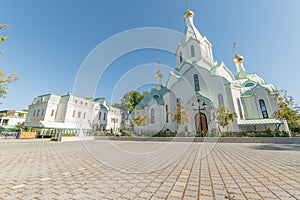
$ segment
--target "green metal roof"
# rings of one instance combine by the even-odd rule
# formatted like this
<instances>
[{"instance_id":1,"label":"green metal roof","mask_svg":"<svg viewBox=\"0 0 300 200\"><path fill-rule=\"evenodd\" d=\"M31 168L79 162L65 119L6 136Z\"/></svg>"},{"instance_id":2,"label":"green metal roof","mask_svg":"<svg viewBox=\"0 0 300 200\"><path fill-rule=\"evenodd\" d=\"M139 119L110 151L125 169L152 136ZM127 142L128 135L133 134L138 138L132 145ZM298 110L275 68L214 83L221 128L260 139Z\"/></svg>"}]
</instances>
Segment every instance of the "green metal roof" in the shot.
<instances>
[{"instance_id":1,"label":"green metal roof","mask_svg":"<svg viewBox=\"0 0 300 200\"><path fill-rule=\"evenodd\" d=\"M238 120L238 125L241 126L247 126L262 125L271 125L278 124L282 124L284 123L280 121L275 119L253 119L249 120Z\"/></svg>"},{"instance_id":2,"label":"green metal roof","mask_svg":"<svg viewBox=\"0 0 300 200\"><path fill-rule=\"evenodd\" d=\"M160 90L158 90L155 88L151 89L151 92L149 94L145 95L141 101L136 107L136 108L141 109L145 107L151 99L155 100L159 105L164 105L165 103L163 99L163 96L167 94L172 92L167 88L163 86L162 85Z\"/></svg>"},{"instance_id":3,"label":"green metal roof","mask_svg":"<svg viewBox=\"0 0 300 200\"><path fill-rule=\"evenodd\" d=\"M7 129L14 129L16 127L14 126L1 125L0 128L0 130Z\"/></svg>"},{"instance_id":4,"label":"green metal roof","mask_svg":"<svg viewBox=\"0 0 300 200\"><path fill-rule=\"evenodd\" d=\"M100 109L105 110L109 110L102 104L100 104Z\"/></svg>"}]
</instances>

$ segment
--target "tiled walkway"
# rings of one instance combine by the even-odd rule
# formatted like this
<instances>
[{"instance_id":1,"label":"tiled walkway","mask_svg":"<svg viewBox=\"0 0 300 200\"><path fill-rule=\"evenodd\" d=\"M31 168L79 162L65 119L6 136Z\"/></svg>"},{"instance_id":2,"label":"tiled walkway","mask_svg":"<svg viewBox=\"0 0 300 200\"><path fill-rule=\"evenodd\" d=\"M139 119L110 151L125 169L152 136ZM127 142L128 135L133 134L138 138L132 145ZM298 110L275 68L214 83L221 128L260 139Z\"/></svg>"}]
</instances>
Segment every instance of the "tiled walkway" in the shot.
<instances>
[{"instance_id":1,"label":"tiled walkway","mask_svg":"<svg viewBox=\"0 0 300 200\"><path fill-rule=\"evenodd\" d=\"M0 199L113 199L232 199L300 199L300 145L258 144L217 144L213 146L201 143L191 143L187 145L180 143L169 144L162 142L116 142L103 141L63 142L59 143L46 141L28 140L0 140ZM208 149L208 156L203 156L203 152ZM156 149L160 149L161 151L153 153Z\"/></svg>"}]
</instances>

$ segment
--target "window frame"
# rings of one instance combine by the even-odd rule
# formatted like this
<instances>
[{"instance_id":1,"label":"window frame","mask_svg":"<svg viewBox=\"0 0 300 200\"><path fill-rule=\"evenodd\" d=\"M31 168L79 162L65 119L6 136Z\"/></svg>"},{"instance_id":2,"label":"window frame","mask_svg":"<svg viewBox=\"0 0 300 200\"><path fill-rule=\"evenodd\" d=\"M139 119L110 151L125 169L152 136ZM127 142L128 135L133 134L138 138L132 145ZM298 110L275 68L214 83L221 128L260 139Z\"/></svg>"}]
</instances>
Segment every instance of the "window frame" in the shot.
<instances>
[{"instance_id":1,"label":"window frame","mask_svg":"<svg viewBox=\"0 0 300 200\"><path fill-rule=\"evenodd\" d=\"M264 118L265 119L269 118L269 117L266 105L264 100L262 99L260 99L259 102L260 107L263 119Z\"/></svg>"},{"instance_id":2,"label":"window frame","mask_svg":"<svg viewBox=\"0 0 300 200\"><path fill-rule=\"evenodd\" d=\"M155 122L155 112L154 108L151 108L150 113L151 119L150 120L151 124L154 124Z\"/></svg>"},{"instance_id":3,"label":"window frame","mask_svg":"<svg viewBox=\"0 0 300 200\"><path fill-rule=\"evenodd\" d=\"M221 94L218 94L218 100L219 106L224 106L224 98L223 94L219 93Z\"/></svg>"},{"instance_id":4,"label":"window frame","mask_svg":"<svg viewBox=\"0 0 300 200\"><path fill-rule=\"evenodd\" d=\"M242 107L241 103L240 98L237 98L237 104L240 118L241 119L243 120L244 118Z\"/></svg>"},{"instance_id":5,"label":"window frame","mask_svg":"<svg viewBox=\"0 0 300 200\"><path fill-rule=\"evenodd\" d=\"M179 62L182 63L183 62L182 51L180 51L179 54Z\"/></svg>"},{"instance_id":6,"label":"window frame","mask_svg":"<svg viewBox=\"0 0 300 200\"><path fill-rule=\"evenodd\" d=\"M199 77L198 74L194 74L193 78L194 76L194 87L195 91L200 91Z\"/></svg>"},{"instance_id":7,"label":"window frame","mask_svg":"<svg viewBox=\"0 0 300 200\"><path fill-rule=\"evenodd\" d=\"M195 49L194 45L191 45L190 47L191 53L191 57L195 57Z\"/></svg>"}]
</instances>

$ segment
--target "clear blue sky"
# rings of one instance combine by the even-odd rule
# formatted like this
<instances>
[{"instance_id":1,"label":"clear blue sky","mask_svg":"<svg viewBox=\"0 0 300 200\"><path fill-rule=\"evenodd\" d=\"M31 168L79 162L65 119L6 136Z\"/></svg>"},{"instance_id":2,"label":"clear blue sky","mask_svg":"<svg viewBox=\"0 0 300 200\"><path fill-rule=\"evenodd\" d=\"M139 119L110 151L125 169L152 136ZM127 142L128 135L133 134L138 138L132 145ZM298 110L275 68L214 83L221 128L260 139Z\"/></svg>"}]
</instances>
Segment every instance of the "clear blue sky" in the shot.
<instances>
[{"instance_id":1,"label":"clear blue sky","mask_svg":"<svg viewBox=\"0 0 300 200\"><path fill-rule=\"evenodd\" d=\"M100 42L117 33L139 27L161 27L183 32L185 27L183 15L186 9L184 0L153 0L149 1L141 0L116 1L92 0L29 0L25 1L17 0L0 0L1 9L0 18L0 23L8 23L9 27L5 28L0 33L8 35L9 39L5 43L1 44L0 49L6 49L0 62L0 68L9 74L16 71L21 80L9 86L8 97L1 100L0 109L27 109L34 97L48 93L65 94L72 90L77 71L85 58ZM216 60L223 61L231 71L236 72L232 60L234 53L232 47L234 40L238 45L238 50L245 58L245 68L250 73L256 73L265 79L268 83L272 83L279 89L286 89L300 104L300 92L299 87L300 67L298 63L300 56L299 46L300 42L300 0L242 0L189 0L189 6L195 13L194 22L201 34L207 37L213 45L214 56ZM163 64L175 67L175 56L166 52L151 50L145 50L130 53L121 57L107 70L97 89L96 96L104 96L110 101L111 91L117 81L124 73L133 67L147 63L155 63L157 59ZM165 80L168 75L164 74Z\"/></svg>"}]
</instances>

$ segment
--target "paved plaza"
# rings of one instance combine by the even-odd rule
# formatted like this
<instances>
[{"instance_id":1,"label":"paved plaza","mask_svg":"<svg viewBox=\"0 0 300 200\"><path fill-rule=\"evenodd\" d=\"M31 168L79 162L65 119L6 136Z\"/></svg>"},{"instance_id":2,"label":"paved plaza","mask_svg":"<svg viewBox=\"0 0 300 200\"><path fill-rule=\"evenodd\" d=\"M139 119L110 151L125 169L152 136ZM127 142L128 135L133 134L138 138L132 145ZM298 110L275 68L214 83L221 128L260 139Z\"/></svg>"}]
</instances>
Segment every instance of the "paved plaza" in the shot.
<instances>
[{"instance_id":1,"label":"paved plaza","mask_svg":"<svg viewBox=\"0 0 300 200\"><path fill-rule=\"evenodd\" d=\"M294 144L248 144L218 143L214 144L202 143L175 142L171 144L167 142L96 141L51 142L47 140L8 140L0 140L0 199L93 199L237 199L300 199L300 145Z\"/></svg>"}]
</instances>

